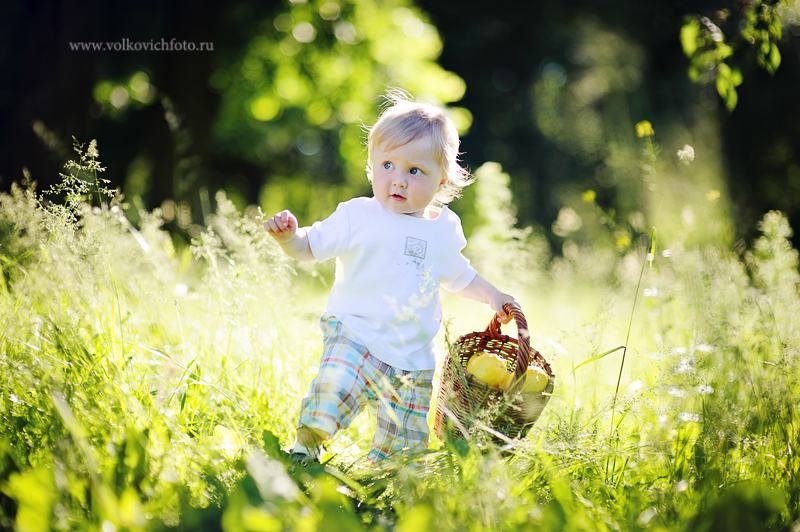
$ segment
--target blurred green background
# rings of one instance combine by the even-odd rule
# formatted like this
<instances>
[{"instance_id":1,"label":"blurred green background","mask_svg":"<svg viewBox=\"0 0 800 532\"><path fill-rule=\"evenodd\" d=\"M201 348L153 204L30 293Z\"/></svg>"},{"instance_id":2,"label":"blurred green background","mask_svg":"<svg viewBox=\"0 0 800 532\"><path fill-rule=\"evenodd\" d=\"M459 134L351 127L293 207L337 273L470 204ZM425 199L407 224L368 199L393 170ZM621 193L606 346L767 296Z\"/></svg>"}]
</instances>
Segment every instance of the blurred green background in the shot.
<instances>
[{"instance_id":1,"label":"blurred green background","mask_svg":"<svg viewBox=\"0 0 800 532\"><path fill-rule=\"evenodd\" d=\"M573 244L613 246L622 252L655 225L666 239L729 244L754 237L756 223L769 209L783 210L794 227L800 222L800 27L800 4L796 1L569 1L539 3L426 0L145 1L134 3L11 0L3 3L0 38L0 187L5 191L27 171L42 189L55 182L75 137L83 143L96 137L108 180L126 194L131 222L137 223L139 210L161 207L168 227L178 242L197 236L215 207L215 191L222 189L241 211L257 205L269 213L291 207L304 225L327 216L339 201L371 193L365 174L364 125L372 125L380 110L378 97L393 85L407 90L417 98L447 106L461 133L463 160L473 172L489 161L506 176L519 227L531 227L560 253ZM73 49L78 42L123 43L168 41L210 43L214 51L90 51ZM481 224L478 193L473 189L452 207L463 217L467 233ZM649 120L661 151L652 165L642 163L642 146L634 125Z\"/></svg>"},{"instance_id":2,"label":"blurred green background","mask_svg":"<svg viewBox=\"0 0 800 532\"><path fill-rule=\"evenodd\" d=\"M516 2L360 0L102 2L6 0L0 10L0 189L0 239L0 528L24 530L357 530L658 530L800 530L800 457L798 242L790 227L800 227L800 2L747 1ZM286 470L299 399L318 370L318 317L333 276L332 265L296 264L265 233L256 214L291 207L306 225L331 213L338 202L371 191L365 175L364 126L375 122L386 87L405 88L417 98L445 105L461 131L463 160L479 178L452 207L460 214L470 243L465 252L485 277L517 297L531 325L531 343L545 354L558 377L552 401L530 435L510 448L494 449L483 432L463 446L434 442L426 458L429 475L417 479L410 467L378 475L356 469L374 426L365 414L328 447L343 475L300 495L309 479ZM483 304L443 296L451 336L484 328L491 314ZM91 209L99 185L58 175L71 171L91 180L98 159L131 208ZM212 51L80 51L76 43L123 43L211 43ZM66 201L11 185L26 176L43 191L58 183L75 194ZM82 144L97 138L100 155L72 152L72 135Z\"/></svg>"}]
</instances>

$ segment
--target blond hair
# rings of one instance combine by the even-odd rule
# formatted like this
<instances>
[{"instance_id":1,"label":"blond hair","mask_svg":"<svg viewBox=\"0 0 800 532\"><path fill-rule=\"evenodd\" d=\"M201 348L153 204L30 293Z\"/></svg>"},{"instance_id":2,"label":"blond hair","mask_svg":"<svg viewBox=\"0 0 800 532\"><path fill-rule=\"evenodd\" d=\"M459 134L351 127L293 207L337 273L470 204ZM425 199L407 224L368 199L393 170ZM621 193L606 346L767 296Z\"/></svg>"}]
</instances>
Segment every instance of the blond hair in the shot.
<instances>
[{"instance_id":1,"label":"blond hair","mask_svg":"<svg viewBox=\"0 0 800 532\"><path fill-rule=\"evenodd\" d=\"M461 190L473 182L474 178L460 163L458 157L459 139L456 126L442 108L426 103L414 102L407 92L397 89L390 89L384 97L387 105L377 121L369 130L367 140L368 153L367 174L368 178L372 183L372 159L375 148L381 144L390 150L402 146L416 139L427 136L431 139L433 157L446 180L435 195L434 200L444 205L461 196Z\"/></svg>"}]
</instances>

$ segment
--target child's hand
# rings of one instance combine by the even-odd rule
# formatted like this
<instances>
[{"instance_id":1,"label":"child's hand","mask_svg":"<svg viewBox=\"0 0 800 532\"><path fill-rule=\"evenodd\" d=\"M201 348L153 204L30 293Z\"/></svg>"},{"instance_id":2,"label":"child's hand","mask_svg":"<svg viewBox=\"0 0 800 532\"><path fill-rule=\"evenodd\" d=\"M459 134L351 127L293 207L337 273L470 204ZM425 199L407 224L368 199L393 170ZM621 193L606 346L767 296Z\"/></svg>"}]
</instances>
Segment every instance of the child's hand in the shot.
<instances>
[{"instance_id":1,"label":"child's hand","mask_svg":"<svg viewBox=\"0 0 800 532\"><path fill-rule=\"evenodd\" d=\"M519 306L519 304L511 295L497 291L490 294L488 303L491 308L498 314L500 323L505 324L509 323L512 319L512 316L505 311L504 306L508 304Z\"/></svg>"},{"instance_id":2,"label":"child's hand","mask_svg":"<svg viewBox=\"0 0 800 532\"><path fill-rule=\"evenodd\" d=\"M270 235L280 244L284 244L293 240L296 236L298 225L297 218L288 210L284 210L265 221L264 226Z\"/></svg>"}]
</instances>

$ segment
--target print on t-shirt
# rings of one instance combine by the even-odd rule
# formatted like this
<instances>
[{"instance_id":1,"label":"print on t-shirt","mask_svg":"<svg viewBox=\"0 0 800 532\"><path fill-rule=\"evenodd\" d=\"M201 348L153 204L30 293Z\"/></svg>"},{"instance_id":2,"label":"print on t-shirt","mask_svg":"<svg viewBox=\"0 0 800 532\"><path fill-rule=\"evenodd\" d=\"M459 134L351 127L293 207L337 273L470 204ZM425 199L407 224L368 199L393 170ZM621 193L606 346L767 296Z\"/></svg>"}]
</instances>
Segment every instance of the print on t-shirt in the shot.
<instances>
[{"instance_id":1,"label":"print on t-shirt","mask_svg":"<svg viewBox=\"0 0 800 532\"><path fill-rule=\"evenodd\" d=\"M426 255L427 242L423 240L410 237L406 237L405 255L415 257L420 259L424 259Z\"/></svg>"}]
</instances>

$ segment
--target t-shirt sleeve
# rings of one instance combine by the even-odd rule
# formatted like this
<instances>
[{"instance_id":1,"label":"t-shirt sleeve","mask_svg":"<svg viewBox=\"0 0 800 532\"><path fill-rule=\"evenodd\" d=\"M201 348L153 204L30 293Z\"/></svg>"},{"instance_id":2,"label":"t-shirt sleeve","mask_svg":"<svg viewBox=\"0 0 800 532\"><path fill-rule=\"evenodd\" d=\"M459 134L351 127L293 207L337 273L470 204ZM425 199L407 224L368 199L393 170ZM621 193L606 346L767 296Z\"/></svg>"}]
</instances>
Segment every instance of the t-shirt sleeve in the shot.
<instances>
[{"instance_id":1,"label":"t-shirt sleeve","mask_svg":"<svg viewBox=\"0 0 800 532\"><path fill-rule=\"evenodd\" d=\"M473 281L477 274L477 270L473 267L469 265L469 261L463 257L467 264L466 268L455 278L446 282L443 279L440 286L449 292L456 293L464 289Z\"/></svg>"},{"instance_id":2,"label":"t-shirt sleeve","mask_svg":"<svg viewBox=\"0 0 800 532\"><path fill-rule=\"evenodd\" d=\"M309 245L315 259L320 262L342 255L348 249L350 230L349 217L347 207L344 203L340 203L336 210L325 220L315 222L307 231Z\"/></svg>"},{"instance_id":3,"label":"t-shirt sleeve","mask_svg":"<svg viewBox=\"0 0 800 532\"><path fill-rule=\"evenodd\" d=\"M453 248L446 260L443 274L440 280L441 287L450 292L455 293L460 291L467 287L473 280L477 274L476 269L470 265L470 261L461 253L466 245L466 239L459 219L455 216L454 225L454 231Z\"/></svg>"}]
</instances>

